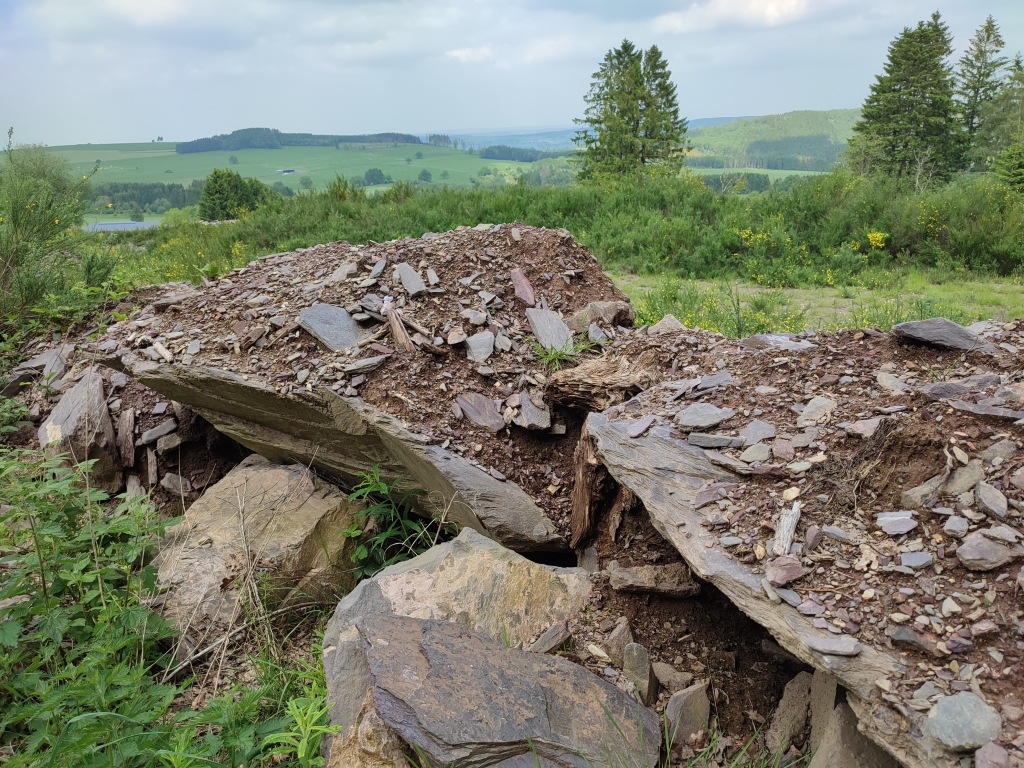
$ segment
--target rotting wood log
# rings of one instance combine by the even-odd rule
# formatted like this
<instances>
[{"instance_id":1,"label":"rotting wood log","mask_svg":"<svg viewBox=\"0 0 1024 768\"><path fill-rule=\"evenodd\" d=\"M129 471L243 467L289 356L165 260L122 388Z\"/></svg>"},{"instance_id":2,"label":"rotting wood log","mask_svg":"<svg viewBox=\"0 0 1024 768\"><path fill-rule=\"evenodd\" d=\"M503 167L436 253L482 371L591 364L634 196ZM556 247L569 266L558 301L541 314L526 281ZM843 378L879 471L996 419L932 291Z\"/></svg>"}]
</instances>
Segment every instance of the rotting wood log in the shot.
<instances>
[{"instance_id":1,"label":"rotting wood log","mask_svg":"<svg viewBox=\"0 0 1024 768\"><path fill-rule=\"evenodd\" d=\"M574 457L574 483L571 495L572 512L571 517L571 538L570 545L575 548L590 536L594 526L597 503L602 497L609 480L607 471L597 458L593 443L584 424Z\"/></svg>"},{"instance_id":2,"label":"rotting wood log","mask_svg":"<svg viewBox=\"0 0 1024 768\"><path fill-rule=\"evenodd\" d=\"M650 348L634 359L609 355L584 362L577 366L555 372L552 376L546 391L553 401L569 407L576 408L589 412L600 412L611 406L622 402L657 383L660 379L658 367L660 350Z\"/></svg>"},{"instance_id":3,"label":"rotting wood log","mask_svg":"<svg viewBox=\"0 0 1024 768\"><path fill-rule=\"evenodd\" d=\"M131 407L125 407L121 412L118 426L116 442L122 465L126 468L133 468L135 464L135 409Z\"/></svg>"},{"instance_id":4,"label":"rotting wood log","mask_svg":"<svg viewBox=\"0 0 1024 768\"><path fill-rule=\"evenodd\" d=\"M391 311L387 313L390 330L393 342L396 348L408 352L415 352L416 348L401 318L396 311Z\"/></svg>"},{"instance_id":5,"label":"rotting wood log","mask_svg":"<svg viewBox=\"0 0 1024 768\"><path fill-rule=\"evenodd\" d=\"M775 541L773 551L776 556L788 555L795 534L796 526L800 518L801 510L801 503L795 500L791 509L783 512L776 528Z\"/></svg>"},{"instance_id":6,"label":"rotting wood log","mask_svg":"<svg viewBox=\"0 0 1024 768\"><path fill-rule=\"evenodd\" d=\"M621 524L624 514L632 509L636 501L636 497L627 487L619 485L616 495L609 513L609 531L610 537L613 542L616 540L617 532Z\"/></svg>"}]
</instances>

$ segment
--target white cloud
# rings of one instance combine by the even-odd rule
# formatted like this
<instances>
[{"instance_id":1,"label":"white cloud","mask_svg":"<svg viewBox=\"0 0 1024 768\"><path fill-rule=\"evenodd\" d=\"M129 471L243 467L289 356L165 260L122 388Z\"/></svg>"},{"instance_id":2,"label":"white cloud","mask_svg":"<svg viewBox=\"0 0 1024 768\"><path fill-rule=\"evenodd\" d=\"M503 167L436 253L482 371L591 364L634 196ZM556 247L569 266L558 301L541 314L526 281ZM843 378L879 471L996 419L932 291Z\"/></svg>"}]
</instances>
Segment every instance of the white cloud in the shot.
<instances>
[{"instance_id":1,"label":"white cloud","mask_svg":"<svg viewBox=\"0 0 1024 768\"><path fill-rule=\"evenodd\" d=\"M664 14L654 19L654 28L659 31L681 33L707 29L729 23L737 23L759 26L774 26L802 18L811 10L810 0L708 0L704 2L695 2L685 10Z\"/></svg>"},{"instance_id":2,"label":"white cloud","mask_svg":"<svg viewBox=\"0 0 1024 768\"><path fill-rule=\"evenodd\" d=\"M481 46L483 47L455 49L446 51L445 56L455 59L463 63L479 63L491 61L494 57L492 49L488 46Z\"/></svg>"}]
</instances>

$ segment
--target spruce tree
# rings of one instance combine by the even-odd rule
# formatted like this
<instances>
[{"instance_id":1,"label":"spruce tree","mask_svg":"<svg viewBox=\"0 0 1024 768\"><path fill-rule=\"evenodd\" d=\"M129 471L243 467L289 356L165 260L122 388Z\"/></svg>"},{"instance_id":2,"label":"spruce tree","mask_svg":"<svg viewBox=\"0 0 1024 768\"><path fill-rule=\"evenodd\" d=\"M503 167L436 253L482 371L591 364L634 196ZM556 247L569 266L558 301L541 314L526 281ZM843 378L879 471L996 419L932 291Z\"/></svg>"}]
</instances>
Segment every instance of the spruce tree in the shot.
<instances>
[{"instance_id":1,"label":"spruce tree","mask_svg":"<svg viewBox=\"0 0 1024 768\"><path fill-rule=\"evenodd\" d=\"M1007 148L1003 150L993 163L993 168L998 178L1019 193L1024 194L1024 133L1020 133Z\"/></svg>"},{"instance_id":2,"label":"spruce tree","mask_svg":"<svg viewBox=\"0 0 1024 768\"><path fill-rule=\"evenodd\" d=\"M992 99L982 106L981 123L975 139L970 158L977 163L991 164L995 158L1012 143L1014 139L1024 131L1024 62L1018 53Z\"/></svg>"},{"instance_id":3,"label":"spruce tree","mask_svg":"<svg viewBox=\"0 0 1024 768\"><path fill-rule=\"evenodd\" d=\"M862 141L878 148L878 156L873 166L889 175L912 180L916 190L931 179L946 179L962 165L964 143L954 98L954 76L948 60L952 53L952 38L937 11L929 21L919 22L915 28L907 28L890 44L883 74L878 76L862 108L862 118L855 126L855 142Z\"/></svg>"},{"instance_id":4,"label":"spruce tree","mask_svg":"<svg viewBox=\"0 0 1024 768\"><path fill-rule=\"evenodd\" d=\"M583 126L573 140L584 149L577 158L581 179L603 174L624 175L656 166L674 170L680 166L687 146L685 140L686 120L679 117L677 92L665 59L656 45L644 52L625 39L618 49L609 50L595 75L585 101L587 105L583 118L574 121Z\"/></svg>"},{"instance_id":5,"label":"spruce tree","mask_svg":"<svg viewBox=\"0 0 1024 768\"><path fill-rule=\"evenodd\" d=\"M1010 60L1000 55L1005 44L995 19L990 14L972 38L959 63L956 94L964 128L972 142L980 127L983 116L983 108L995 95L1002 81L1001 73Z\"/></svg>"}]
</instances>

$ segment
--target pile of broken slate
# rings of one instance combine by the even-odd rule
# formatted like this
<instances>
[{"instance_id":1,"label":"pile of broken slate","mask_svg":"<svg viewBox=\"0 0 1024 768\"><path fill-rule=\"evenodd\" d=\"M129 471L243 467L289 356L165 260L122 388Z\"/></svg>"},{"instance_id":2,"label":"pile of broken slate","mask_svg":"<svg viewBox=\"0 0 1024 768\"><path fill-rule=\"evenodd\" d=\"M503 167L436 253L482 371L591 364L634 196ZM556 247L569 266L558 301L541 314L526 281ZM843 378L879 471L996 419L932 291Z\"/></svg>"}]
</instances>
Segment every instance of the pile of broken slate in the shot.
<instances>
[{"instance_id":1,"label":"pile of broken slate","mask_svg":"<svg viewBox=\"0 0 1024 768\"><path fill-rule=\"evenodd\" d=\"M323 642L334 721L345 726L332 747L330 765L381 764L404 745L417 744L436 762L516 759L532 742L544 757L571 765L581 749L594 764L609 765L608 752L656 743L657 721L635 681L618 687L557 656L541 656L587 604L590 576L581 570L540 567L515 553L565 549L579 501L572 492L573 450L584 439L615 484L632 492L698 578L714 584L792 654L839 686L846 704L827 707L835 744L862 732L904 766L950 766L975 753L977 768L1024 759L1024 586L1021 524L1024 507L1024 392L1019 361L1024 324L988 322L965 328L941 318L899 324L890 334L871 329L791 335L763 334L739 341L683 326L670 315L652 327L632 328L633 310L570 233L513 225L483 226L408 240L352 246L342 242L265 258L201 287L171 286L142 293L146 305L98 338L77 338L74 354L42 352L14 375L29 382L59 355L64 395L54 409L38 411L40 444L110 463L109 490L120 490L117 443L143 437L109 418L112 368L190 411L271 463L312 467L321 477L294 471L284 485L311 488L308 498L344 500L320 478L351 487L374 464L385 479L423 490L412 501L423 515L444 514L464 531L459 538L357 586L339 605ZM231 574L232 557L199 557L181 531L172 534L194 569L217 576L189 600L192 616ZM331 503L302 514L279 556L295 551L325 513L350 522ZM190 524L205 531L198 514L228 515L233 493L209 491L189 509ZM308 550L300 560L318 590L343 577ZM583 723L606 721L592 705L632 724L609 743L609 728L587 733ZM295 496L289 491L262 513L254 537L279 525L275 511ZM534 730L504 717L512 705L538 714ZM189 579L174 565L164 582L187 594ZM228 621L237 609L220 599L206 614ZM237 543L210 535L199 545L227 553ZM487 687L487 673L500 671L510 683L506 692ZM529 457L549 444L559 447L539 470ZM542 358L565 358L566 370L552 375ZM630 648L630 667L644 666L643 648ZM616 371L595 384L586 371Z\"/></svg>"}]
</instances>

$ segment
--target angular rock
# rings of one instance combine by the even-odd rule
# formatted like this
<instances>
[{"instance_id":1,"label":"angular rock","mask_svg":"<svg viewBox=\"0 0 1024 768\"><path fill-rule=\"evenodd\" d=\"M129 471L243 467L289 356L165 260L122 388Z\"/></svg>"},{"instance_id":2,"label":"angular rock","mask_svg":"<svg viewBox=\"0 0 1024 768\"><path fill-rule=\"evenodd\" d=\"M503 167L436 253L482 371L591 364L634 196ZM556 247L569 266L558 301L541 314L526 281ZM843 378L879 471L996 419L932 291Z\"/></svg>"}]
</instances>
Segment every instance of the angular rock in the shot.
<instances>
[{"instance_id":1,"label":"angular rock","mask_svg":"<svg viewBox=\"0 0 1024 768\"><path fill-rule=\"evenodd\" d=\"M963 565L973 571L991 571L1024 556L1024 547L1019 545L1011 546L1006 543L987 537L980 531L975 531L965 536L956 551L956 555Z\"/></svg>"},{"instance_id":2,"label":"angular rock","mask_svg":"<svg viewBox=\"0 0 1024 768\"><path fill-rule=\"evenodd\" d=\"M939 474L931 478L922 484L902 493L900 505L907 509L919 509L924 506L930 501L937 498L947 478L947 474Z\"/></svg>"},{"instance_id":3,"label":"angular rock","mask_svg":"<svg viewBox=\"0 0 1024 768\"><path fill-rule=\"evenodd\" d=\"M917 521L913 520L909 511L905 516L884 518L880 514L876 522L879 528L888 535L893 536L897 536L905 534L915 529L918 525ZM903 513L889 513L894 515Z\"/></svg>"},{"instance_id":4,"label":"angular rock","mask_svg":"<svg viewBox=\"0 0 1024 768\"><path fill-rule=\"evenodd\" d=\"M875 418L859 420L850 424L842 425L846 432L861 438L866 439L874 435L881 423L883 417L875 417Z\"/></svg>"},{"instance_id":5,"label":"angular rock","mask_svg":"<svg viewBox=\"0 0 1024 768\"><path fill-rule=\"evenodd\" d=\"M993 459L1000 458L1007 461L1013 458L1016 454L1017 450L1015 442L1009 439L1002 439L983 450L978 453L978 457L986 461L992 461Z\"/></svg>"},{"instance_id":6,"label":"angular rock","mask_svg":"<svg viewBox=\"0 0 1024 768\"><path fill-rule=\"evenodd\" d=\"M354 397L343 397L322 386L298 395L279 392L262 382L243 379L241 375L201 365L166 365L141 359L133 353L124 353L122 357L103 362L118 368L127 368L139 382L176 402L183 403L228 437L273 461L299 463L316 468L353 486L367 467L376 464L385 483L399 481L398 492L423 489L408 500L417 513L429 518L442 514L460 526L472 528L520 551L559 549L565 545L554 524L518 485L493 478L460 456L431 443L426 437L411 432L401 421Z\"/></svg>"},{"instance_id":7,"label":"angular rock","mask_svg":"<svg viewBox=\"0 0 1024 768\"><path fill-rule=\"evenodd\" d=\"M325 768L408 768L409 763L405 756L406 746L399 736L381 718L374 708L372 691L368 691L357 721L345 738L339 738L331 743L329 734L324 738L322 750L329 751L330 759Z\"/></svg>"},{"instance_id":8,"label":"angular rock","mask_svg":"<svg viewBox=\"0 0 1024 768\"><path fill-rule=\"evenodd\" d=\"M930 399L937 400L961 398L971 392L971 388L959 382L951 381L937 382L930 383L919 388L919 391L926 395Z\"/></svg>"},{"instance_id":9,"label":"angular rock","mask_svg":"<svg viewBox=\"0 0 1024 768\"><path fill-rule=\"evenodd\" d=\"M937 317L924 320L899 323L892 327L892 331L895 335L937 346L970 351L979 351L994 355L997 351L994 346L967 329L946 318Z\"/></svg>"},{"instance_id":10,"label":"angular rock","mask_svg":"<svg viewBox=\"0 0 1024 768\"><path fill-rule=\"evenodd\" d=\"M671 694L673 694L685 688L691 684L693 680L693 675L689 673L680 672L671 665L663 662L653 662L652 667L657 678L662 687Z\"/></svg>"},{"instance_id":11,"label":"angular rock","mask_svg":"<svg viewBox=\"0 0 1024 768\"><path fill-rule=\"evenodd\" d=\"M822 396L815 396L806 405L804 409L799 415L797 421L797 427L803 427L812 426L817 424L828 417L828 416L837 405L836 401Z\"/></svg>"},{"instance_id":12,"label":"angular rock","mask_svg":"<svg viewBox=\"0 0 1024 768\"><path fill-rule=\"evenodd\" d=\"M709 449L725 447L738 447L744 444L745 440L742 438L736 438L725 435L710 434L695 432L691 432L687 438L687 442L691 445Z\"/></svg>"},{"instance_id":13,"label":"angular rock","mask_svg":"<svg viewBox=\"0 0 1024 768\"><path fill-rule=\"evenodd\" d=\"M776 431L775 426L771 424L758 419L755 419L740 431L739 435L744 438L746 446L753 445L758 443L763 440L767 440L775 437Z\"/></svg>"},{"instance_id":14,"label":"angular rock","mask_svg":"<svg viewBox=\"0 0 1024 768\"><path fill-rule=\"evenodd\" d=\"M493 354L495 338L490 331L485 330L468 337L465 341L466 347L466 355L468 360L481 363L486 361Z\"/></svg>"},{"instance_id":15,"label":"angular rock","mask_svg":"<svg viewBox=\"0 0 1024 768\"><path fill-rule=\"evenodd\" d=\"M808 768L899 768L899 762L877 745L858 731L856 716L848 704L842 702L832 710L827 710L823 713L827 720L819 740L815 741L813 725L811 746L815 751ZM812 711L812 720L818 712Z\"/></svg>"},{"instance_id":16,"label":"angular rock","mask_svg":"<svg viewBox=\"0 0 1024 768\"><path fill-rule=\"evenodd\" d=\"M975 752L975 768L1010 768L1010 763L1009 752L995 741L990 741Z\"/></svg>"},{"instance_id":17,"label":"angular rock","mask_svg":"<svg viewBox=\"0 0 1024 768\"><path fill-rule=\"evenodd\" d=\"M269 611L292 600L330 602L353 586L350 561L357 542L341 533L354 522L363 505L350 501L345 493L322 481L301 465L277 465L255 454L248 456L188 509L188 521L169 529L156 561L161 588L165 589L163 613L182 632L198 628L197 636L209 631L211 624L221 627L241 621L242 581L248 568L246 553L258 554L265 580L260 587Z\"/></svg>"},{"instance_id":18,"label":"angular rock","mask_svg":"<svg viewBox=\"0 0 1024 768\"><path fill-rule=\"evenodd\" d=\"M690 736L708 728L710 713L710 703L706 691L706 685L705 681L700 681L672 695L665 709L665 716L668 722L669 737L677 744L684 745Z\"/></svg>"},{"instance_id":19,"label":"angular rock","mask_svg":"<svg viewBox=\"0 0 1024 768\"><path fill-rule=\"evenodd\" d=\"M623 662L623 674L636 688L638 701L646 706L651 706L657 698L659 682L652 668L649 655L646 649L643 645L634 642L626 645L624 649Z\"/></svg>"},{"instance_id":20,"label":"angular rock","mask_svg":"<svg viewBox=\"0 0 1024 768\"><path fill-rule=\"evenodd\" d=\"M175 473L166 473L160 482L160 486L175 496L180 497L187 493L192 491L192 486L189 480Z\"/></svg>"},{"instance_id":21,"label":"angular rock","mask_svg":"<svg viewBox=\"0 0 1024 768\"><path fill-rule=\"evenodd\" d=\"M802 672L786 685L782 697L765 734L765 745L769 752L780 755L788 751L794 737L802 732L808 720L811 691L812 674L806 672Z\"/></svg>"},{"instance_id":22,"label":"angular rock","mask_svg":"<svg viewBox=\"0 0 1024 768\"><path fill-rule=\"evenodd\" d=\"M702 376L695 388L698 391L713 389L735 383L734 379L728 370L721 370L713 374ZM759 423L764 425L764 422Z\"/></svg>"},{"instance_id":23,"label":"angular rock","mask_svg":"<svg viewBox=\"0 0 1024 768\"><path fill-rule=\"evenodd\" d=\"M514 288L515 296L527 306L532 308L536 303L535 292L530 282L521 268L516 268L512 269L510 275Z\"/></svg>"},{"instance_id":24,"label":"angular rock","mask_svg":"<svg viewBox=\"0 0 1024 768\"><path fill-rule=\"evenodd\" d=\"M591 591L590 575L578 568L552 568L534 563L469 529L463 529L456 539L434 547L415 558L387 568L357 586L338 605L324 632L323 656L329 700L336 704L330 715L332 724L344 726L342 734L355 724L367 689L372 683L355 624L356 620L371 613L453 621L514 647L524 645L548 627L576 616L584 607ZM530 594L529 604L524 611L523 594Z\"/></svg>"},{"instance_id":25,"label":"angular rock","mask_svg":"<svg viewBox=\"0 0 1024 768\"><path fill-rule=\"evenodd\" d=\"M731 408L720 408L708 403L695 403L679 413L676 417L676 423L683 428L694 429L705 429L713 427L729 419L735 414Z\"/></svg>"},{"instance_id":26,"label":"angular rock","mask_svg":"<svg viewBox=\"0 0 1024 768\"><path fill-rule=\"evenodd\" d=\"M135 445L139 446L148 445L177 430L177 422L173 419L168 419L156 426L142 433Z\"/></svg>"},{"instance_id":27,"label":"angular rock","mask_svg":"<svg viewBox=\"0 0 1024 768\"><path fill-rule=\"evenodd\" d=\"M600 346L606 345L610 340L608 335L600 326L595 323L591 323L588 327L587 332L589 341Z\"/></svg>"},{"instance_id":28,"label":"angular rock","mask_svg":"<svg viewBox=\"0 0 1024 768\"><path fill-rule=\"evenodd\" d=\"M997 712L971 691L962 691L954 695L942 697L928 713L926 725L932 735L953 751L963 752L977 749L988 742L999 738L1001 727L1001 718Z\"/></svg>"},{"instance_id":29,"label":"angular rock","mask_svg":"<svg viewBox=\"0 0 1024 768\"><path fill-rule=\"evenodd\" d=\"M617 591L659 594L675 598L687 597L699 594L700 586L692 578L689 568L683 563L675 563L667 565L650 565L631 567L620 567L616 561L611 561L607 568L610 586Z\"/></svg>"},{"instance_id":30,"label":"angular rock","mask_svg":"<svg viewBox=\"0 0 1024 768\"><path fill-rule=\"evenodd\" d=\"M969 527L969 522L966 518L958 516L950 516L943 526L943 531L951 535L958 537L963 537L968 533Z\"/></svg>"},{"instance_id":31,"label":"angular rock","mask_svg":"<svg viewBox=\"0 0 1024 768\"><path fill-rule=\"evenodd\" d=\"M61 397L59 402L37 431L40 446L49 456L68 453L68 461L74 464L95 460L90 476L91 486L113 493L119 492L123 486L122 464L112 423L106 403L103 379L95 369L89 369L75 385Z\"/></svg>"},{"instance_id":32,"label":"angular rock","mask_svg":"<svg viewBox=\"0 0 1024 768\"><path fill-rule=\"evenodd\" d=\"M666 314L663 318L648 329L648 335L659 335L669 333L675 333L686 330L685 326L681 323L671 314Z\"/></svg>"},{"instance_id":33,"label":"angular rock","mask_svg":"<svg viewBox=\"0 0 1024 768\"><path fill-rule=\"evenodd\" d=\"M595 301L589 303L581 310L572 315L566 322L572 332L581 332L593 323L613 327L617 326L630 327L635 319L636 313L632 305L625 301Z\"/></svg>"},{"instance_id":34,"label":"angular rock","mask_svg":"<svg viewBox=\"0 0 1024 768\"><path fill-rule=\"evenodd\" d=\"M521 398L519 413L513 419L513 423L525 429L534 430L541 430L551 428L551 416L549 407L542 401L542 407L538 407L528 393L523 392Z\"/></svg>"},{"instance_id":35,"label":"angular rock","mask_svg":"<svg viewBox=\"0 0 1024 768\"><path fill-rule=\"evenodd\" d=\"M466 417L475 424L495 433L505 428L505 423L497 408L495 401L483 394L475 392L466 392L457 396L456 400Z\"/></svg>"},{"instance_id":36,"label":"angular rock","mask_svg":"<svg viewBox=\"0 0 1024 768\"><path fill-rule=\"evenodd\" d=\"M973 489L979 481L983 481L985 476L982 460L971 459L966 466L957 467L952 473L942 488L943 493L954 496L961 494Z\"/></svg>"},{"instance_id":37,"label":"angular rock","mask_svg":"<svg viewBox=\"0 0 1024 768\"><path fill-rule=\"evenodd\" d=\"M606 645L607 649L607 653L611 660L620 667L623 663L625 646L635 641L630 625L626 617L620 617L607 639Z\"/></svg>"},{"instance_id":38,"label":"angular rock","mask_svg":"<svg viewBox=\"0 0 1024 768\"><path fill-rule=\"evenodd\" d=\"M407 293L413 297L417 296L427 291L427 287L423 280L415 269L407 263L403 262L396 265L394 269L394 273Z\"/></svg>"},{"instance_id":39,"label":"angular rock","mask_svg":"<svg viewBox=\"0 0 1024 768\"><path fill-rule=\"evenodd\" d=\"M924 552L909 552L903 553L900 557L900 564L907 567L917 570L924 568L930 565L934 562L934 558L930 553Z\"/></svg>"},{"instance_id":40,"label":"angular rock","mask_svg":"<svg viewBox=\"0 0 1024 768\"><path fill-rule=\"evenodd\" d=\"M879 387L891 393L901 393L910 390L910 386L892 374L885 372L877 372L875 375Z\"/></svg>"},{"instance_id":41,"label":"angular rock","mask_svg":"<svg viewBox=\"0 0 1024 768\"><path fill-rule=\"evenodd\" d=\"M367 616L356 622L372 684L373 704L381 719L406 742L417 746L433 765L465 765L528 764L535 745L555 764L612 768L614 756L628 750L640 766L655 766L660 754L658 718L651 710L641 709L618 689L562 657L541 655L504 647L501 643L455 623L396 616ZM619 726L611 729L606 724L610 716Z\"/></svg>"},{"instance_id":42,"label":"angular rock","mask_svg":"<svg viewBox=\"0 0 1024 768\"><path fill-rule=\"evenodd\" d=\"M778 334L758 334L741 340L740 345L761 349L772 347L782 349L786 351L803 351L815 348L817 346L809 341L798 339L792 334Z\"/></svg>"},{"instance_id":43,"label":"angular rock","mask_svg":"<svg viewBox=\"0 0 1024 768\"><path fill-rule=\"evenodd\" d=\"M999 520L1003 520L1007 517L1008 505L1007 500L1003 493L985 481L979 481L974 490L976 502L980 510Z\"/></svg>"},{"instance_id":44,"label":"angular rock","mask_svg":"<svg viewBox=\"0 0 1024 768\"><path fill-rule=\"evenodd\" d=\"M846 637L837 636L833 637L813 637L806 639L805 644L812 650L824 654L849 657L858 655L861 651L863 646L851 637Z\"/></svg>"},{"instance_id":45,"label":"angular rock","mask_svg":"<svg viewBox=\"0 0 1024 768\"><path fill-rule=\"evenodd\" d=\"M802 577L806 572L797 558L787 555L772 559L765 568L765 576L772 586L780 587Z\"/></svg>"},{"instance_id":46,"label":"angular rock","mask_svg":"<svg viewBox=\"0 0 1024 768\"><path fill-rule=\"evenodd\" d=\"M766 443L755 443L744 450L739 457L740 460L747 463L760 462L762 463L768 461L771 457L771 449Z\"/></svg>"},{"instance_id":47,"label":"angular rock","mask_svg":"<svg viewBox=\"0 0 1024 768\"><path fill-rule=\"evenodd\" d=\"M554 350L572 352L572 334L569 328L557 313L551 310L531 308L525 311L533 333L541 347L548 351Z\"/></svg>"},{"instance_id":48,"label":"angular rock","mask_svg":"<svg viewBox=\"0 0 1024 768\"><path fill-rule=\"evenodd\" d=\"M810 747L812 752L816 752L825 737L835 707L838 688L837 682L834 676L821 670L815 670L812 677L810 693L810 717L811 721L810 740Z\"/></svg>"},{"instance_id":49,"label":"angular rock","mask_svg":"<svg viewBox=\"0 0 1024 768\"><path fill-rule=\"evenodd\" d=\"M356 347L359 342L368 336L367 332L363 331L346 309L332 305L319 303L302 310L297 319L297 324L329 349L336 352Z\"/></svg>"},{"instance_id":50,"label":"angular rock","mask_svg":"<svg viewBox=\"0 0 1024 768\"><path fill-rule=\"evenodd\" d=\"M355 276L358 272L358 264L351 261L341 263L334 271L326 282L333 284L340 282Z\"/></svg>"},{"instance_id":51,"label":"angular rock","mask_svg":"<svg viewBox=\"0 0 1024 768\"><path fill-rule=\"evenodd\" d=\"M486 324L488 319L488 313L473 309L464 309L460 314L460 316L467 320L471 325L480 326Z\"/></svg>"},{"instance_id":52,"label":"angular rock","mask_svg":"<svg viewBox=\"0 0 1024 768\"><path fill-rule=\"evenodd\" d=\"M572 635L567 621L561 621L551 626L527 649L535 653L548 653L559 648L572 638Z\"/></svg>"}]
</instances>

